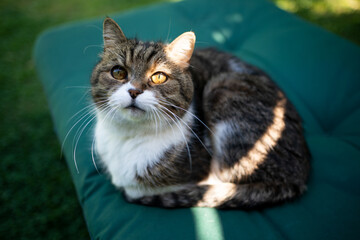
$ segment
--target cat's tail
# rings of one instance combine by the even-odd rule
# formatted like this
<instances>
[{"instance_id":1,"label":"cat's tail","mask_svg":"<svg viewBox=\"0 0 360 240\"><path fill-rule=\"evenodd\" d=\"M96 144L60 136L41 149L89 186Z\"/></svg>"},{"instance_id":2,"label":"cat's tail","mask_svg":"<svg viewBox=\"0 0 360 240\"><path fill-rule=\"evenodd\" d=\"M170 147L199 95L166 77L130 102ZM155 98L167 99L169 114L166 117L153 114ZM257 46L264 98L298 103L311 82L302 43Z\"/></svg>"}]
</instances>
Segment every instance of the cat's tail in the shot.
<instances>
[{"instance_id":1,"label":"cat's tail","mask_svg":"<svg viewBox=\"0 0 360 240\"><path fill-rule=\"evenodd\" d=\"M181 190L160 194L161 195L148 196L137 199L127 199L131 202L137 203L145 205L156 206L168 208L193 207L212 207L224 209L228 208L251 209L260 208L269 206L293 199L301 195L306 190L306 186L300 184L278 183L267 184L263 183L234 184L232 183L220 183L222 184L208 185L188 185Z\"/></svg>"}]
</instances>

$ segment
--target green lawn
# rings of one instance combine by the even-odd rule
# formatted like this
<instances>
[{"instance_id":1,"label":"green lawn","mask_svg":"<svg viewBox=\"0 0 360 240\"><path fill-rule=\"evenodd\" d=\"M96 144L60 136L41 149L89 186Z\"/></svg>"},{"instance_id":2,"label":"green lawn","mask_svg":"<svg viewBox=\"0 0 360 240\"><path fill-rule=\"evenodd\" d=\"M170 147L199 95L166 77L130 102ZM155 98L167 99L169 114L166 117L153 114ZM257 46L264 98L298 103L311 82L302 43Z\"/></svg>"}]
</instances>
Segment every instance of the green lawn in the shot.
<instances>
[{"instance_id":1,"label":"green lawn","mask_svg":"<svg viewBox=\"0 0 360 240\"><path fill-rule=\"evenodd\" d=\"M60 156L60 146L53 131L53 127L41 85L37 78L31 56L34 43L36 38L40 32L48 28L65 22L99 16L104 16L108 14L164 0L142 0L138 1L120 0L65 0L61 1L47 0L1 0L0 5L0 94L1 98L0 111L0 160L0 239L85 239L89 238L69 173L64 160ZM273 0L276 4L285 9L326 28L360 45L360 2L355 0L338 1L334 0L318 0L314 1L306 0Z\"/></svg>"}]
</instances>

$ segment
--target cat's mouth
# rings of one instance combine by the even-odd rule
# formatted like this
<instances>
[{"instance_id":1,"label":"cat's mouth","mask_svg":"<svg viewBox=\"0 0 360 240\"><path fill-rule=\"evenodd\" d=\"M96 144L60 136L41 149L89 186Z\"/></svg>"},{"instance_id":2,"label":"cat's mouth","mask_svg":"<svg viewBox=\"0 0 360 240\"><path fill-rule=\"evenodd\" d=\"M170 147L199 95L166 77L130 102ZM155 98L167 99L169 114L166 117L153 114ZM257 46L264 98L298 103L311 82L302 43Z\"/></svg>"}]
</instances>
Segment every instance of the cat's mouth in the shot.
<instances>
[{"instance_id":1,"label":"cat's mouth","mask_svg":"<svg viewBox=\"0 0 360 240\"><path fill-rule=\"evenodd\" d=\"M132 112L136 113L145 112L145 110L141 108L134 103L131 103L130 105L124 108L125 109L130 110Z\"/></svg>"}]
</instances>

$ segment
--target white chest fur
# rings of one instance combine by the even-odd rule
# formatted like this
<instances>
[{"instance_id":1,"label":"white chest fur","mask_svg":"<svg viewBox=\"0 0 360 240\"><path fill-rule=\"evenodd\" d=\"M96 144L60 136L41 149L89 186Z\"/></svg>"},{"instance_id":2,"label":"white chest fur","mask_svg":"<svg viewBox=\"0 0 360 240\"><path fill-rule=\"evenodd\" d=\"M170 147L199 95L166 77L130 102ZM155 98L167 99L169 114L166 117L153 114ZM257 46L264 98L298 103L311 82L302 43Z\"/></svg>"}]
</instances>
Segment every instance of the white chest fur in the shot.
<instances>
[{"instance_id":1,"label":"white chest fur","mask_svg":"<svg viewBox=\"0 0 360 240\"><path fill-rule=\"evenodd\" d=\"M107 121L103 121L101 114L98 114L98 119L95 131L96 143L96 149L100 156L101 160L105 165L111 177L112 183L118 187L132 188L137 186L136 175L143 176L146 172L147 168L152 166L158 162L166 151L173 146L178 144L184 142L190 132L185 125L179 122L173 127L155 134L145 135L138 134L129 137L125 129L120 127L115 123L111 123ZM190 115L185 115L184 119L188 124L191 118L192 119Z\"/></svg>"}]
</instances>

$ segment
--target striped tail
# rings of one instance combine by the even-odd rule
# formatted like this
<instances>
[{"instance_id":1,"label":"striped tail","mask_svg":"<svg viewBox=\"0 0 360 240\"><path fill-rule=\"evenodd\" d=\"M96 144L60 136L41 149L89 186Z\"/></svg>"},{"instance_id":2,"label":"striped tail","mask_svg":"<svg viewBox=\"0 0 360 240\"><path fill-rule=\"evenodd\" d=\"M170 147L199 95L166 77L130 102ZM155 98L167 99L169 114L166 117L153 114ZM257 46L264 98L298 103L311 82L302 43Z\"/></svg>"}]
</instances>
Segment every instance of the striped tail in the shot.
<instances>
[{"instance_id":1,"label":"striped tail","mask_svg":"<svg viewBox=\"0 0 360 240\"><path fill-rule=\"evenodd\" d=\"M199 207L212 207L222 209L234 208L243 209L256 209L278 204L295 198L300 195L306 190L306 186L302 184L274 183L271 184L259 183L239 184L227 183L222 183L214 185L186 185L183 189L173 192L164 193L159 195L147 196L137 199L126 199L130 202L144 205L168 208Z\"/></svg>"}]
</instances>

